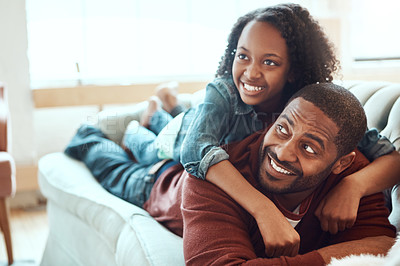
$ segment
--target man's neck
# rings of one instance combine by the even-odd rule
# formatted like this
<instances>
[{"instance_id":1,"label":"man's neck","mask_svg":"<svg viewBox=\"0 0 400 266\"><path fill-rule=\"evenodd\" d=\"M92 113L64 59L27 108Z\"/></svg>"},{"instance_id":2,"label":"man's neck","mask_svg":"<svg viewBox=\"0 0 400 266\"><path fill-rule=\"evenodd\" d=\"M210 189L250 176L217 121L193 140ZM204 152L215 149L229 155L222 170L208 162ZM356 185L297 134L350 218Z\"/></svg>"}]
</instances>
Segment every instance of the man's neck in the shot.
<instances>
[{"instance_id":1,"label":"man's neck","mask_svg":"<svg viewBox=\"0 0 400 266\"><path fill-rule=\"evenodd\" d=\"M283 207L288 211L293 212L296 208L298 206L310 195L311 195L314 190L315 189L310 189L310 190L299 192L287 194L275 194L275 198L278 200L282 207Z\"/></svg>"}]
</instances>

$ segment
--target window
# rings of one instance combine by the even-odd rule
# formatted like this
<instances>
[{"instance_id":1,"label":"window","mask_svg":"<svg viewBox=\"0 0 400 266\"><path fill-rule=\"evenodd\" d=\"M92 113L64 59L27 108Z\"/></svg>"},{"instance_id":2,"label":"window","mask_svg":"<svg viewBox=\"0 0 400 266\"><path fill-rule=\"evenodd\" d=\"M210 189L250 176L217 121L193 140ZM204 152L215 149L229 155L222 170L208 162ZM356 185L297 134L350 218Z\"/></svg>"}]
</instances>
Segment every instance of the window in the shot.
<instances>
[{"instance_id":1,"label":"window","mask_svg":"<svg viewBox=\"0 0 400 266\"><path fill-rule=\"evenodd\" d=\"M213 77L225 48L228 35L232 26L238 17L253 9L288 1L263 0L110 0L26 0L28 39L28 56L30 64L31 85L33 88L53 86L73 86L79 84L125 84L143 82L158 82L175 79L208 80ZM400 41L400 36L397 32L397 27L400 23L400 17L397 13L400 8L400 1L392 0L375 1L371 0L304 0L295 2L307 7L312 15L317 18L333 18L340 22L341 33L338 39L332 34L331 39L342 43L335 43L343 57L342 62L346 70L353 67L354 60L395 59L400 57L400 50L397 46Z\"/></svg>"},{"instance_id":2,"label":"window","mask_svg":"<svg viewBox=\"0 0 400 266\"><path fill-rule=\"evenodd\" d=\"M280 1L232 0L118 0L26 0L28 35L28 54L30 65L31 84L33 88L48 86L59 86L82 84L127 83L178 78L209 79L213 77L225 48L228 35L233 24L239 16L253 9L263 6L275 4Z\"/></svg>"},{"instance_id":3,"label":"window","mask_svg":"<svg viewBox=\"0 0 400 266\"><path fill-rule=\"evenodd\" d=\"M392 0L384 0L380 1L368 0L353 0L351 5L352 9L349 21L351 26L351 33L350 38L351 40L352 56L355 61L388 60L400 60L400 50L399 46L400 40L400 36L397 29L400 24L400 18L399 14L400 6L400 1Z\"/></svg>"}]
</instances>

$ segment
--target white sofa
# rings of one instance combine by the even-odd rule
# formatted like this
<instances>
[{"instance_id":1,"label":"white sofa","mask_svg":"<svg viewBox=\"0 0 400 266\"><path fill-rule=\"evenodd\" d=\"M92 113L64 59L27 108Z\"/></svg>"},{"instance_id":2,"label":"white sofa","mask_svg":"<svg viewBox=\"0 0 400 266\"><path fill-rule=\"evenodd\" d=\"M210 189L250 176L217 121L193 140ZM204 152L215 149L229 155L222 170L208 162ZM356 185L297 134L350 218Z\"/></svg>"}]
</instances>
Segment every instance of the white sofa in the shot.
<instances>
[{"instance_id":1,"label":"white sofa","mask_svg":"<svg viewBox=\"0 0 400 266\"><path fill-rule=\"evenodd\" d=\"M47 204L50 230L46 247L41 264L45 266L80 265L84 266L97 265L184 265L182 242L181 238L171 233L158 223L143 210L106 192L96 181L82 162L71 159L61 152L46 155L39 160L39 183L42 192L47 199ZM369 127L376 127L395 144L397 150L400 151L400 84L394 84L383 82L372 82L354 81L340 84L351 90L360 100L366 109ZM111 139L119 143L127 124L133 119L139 119L141 113L146 106L145 102L133 106L103 111L98 116L97 126L101 128ZM192 95L180 95L180 100L188 105L195 104L203 98L204 90Z\"/></svg>"}]
</instances>

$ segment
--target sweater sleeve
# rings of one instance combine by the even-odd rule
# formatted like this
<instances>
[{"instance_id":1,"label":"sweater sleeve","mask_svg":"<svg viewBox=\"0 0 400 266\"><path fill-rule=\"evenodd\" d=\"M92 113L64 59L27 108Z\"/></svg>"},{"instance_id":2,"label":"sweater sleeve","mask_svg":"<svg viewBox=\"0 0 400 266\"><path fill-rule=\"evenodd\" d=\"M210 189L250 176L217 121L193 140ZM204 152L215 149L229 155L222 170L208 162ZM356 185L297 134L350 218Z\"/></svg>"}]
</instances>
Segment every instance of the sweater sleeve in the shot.
<instances>
[{"instance_id":1,"label":"sweater sleeve","mask_svg":"<svg viewBox=\"0 0 400 266\"><path fill-rule=\"evenodd\" d=\"M367 197L361 198L360 203L356 221L352 228L343 231L331 236L329 244L333 244L370 237L384 235L391 237L395 237L396 233L395 228L389 223L388 218L389 213L388 209L384 205L384 197L382 193L378 193Z\"/></svg>"},{"instance_id":2,"label":"sweater sleeve","mask_svg":"<svg viewBox=\"0 0 400 266\"><path fill-rule=\"evenodd\" d=\"M298 255L294 257L265 258L264 245L256 224L253 218L227 195L221 190L209 182L204 182L198 179L192 178L185 178L182 197L182 214L185 227L183 232L184 246L184 254L187 265L297 265L324 265L324 261L317 251L313 251L303 255Z\"/></svg>"}]
</instances>

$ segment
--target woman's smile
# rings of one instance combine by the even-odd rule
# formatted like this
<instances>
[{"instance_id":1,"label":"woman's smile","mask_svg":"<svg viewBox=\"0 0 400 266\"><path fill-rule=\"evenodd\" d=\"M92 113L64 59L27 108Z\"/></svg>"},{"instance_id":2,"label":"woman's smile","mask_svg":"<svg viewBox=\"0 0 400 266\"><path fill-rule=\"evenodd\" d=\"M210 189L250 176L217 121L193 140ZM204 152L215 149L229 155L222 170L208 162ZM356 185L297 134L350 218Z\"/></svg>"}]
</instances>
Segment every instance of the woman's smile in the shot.
<instances>
[{"instance_id":1,"label":"woman's smile","mask_svg":"<svg viewBox=\"0 0 400 266\"><path fill-rule=\"evenodd\" d=\"M241 83L240 89L244 92L243 93L249 96L254 96L264 92L268 88L261 86L256 86L245 83Z\"/></svg>"}]
</instances>

